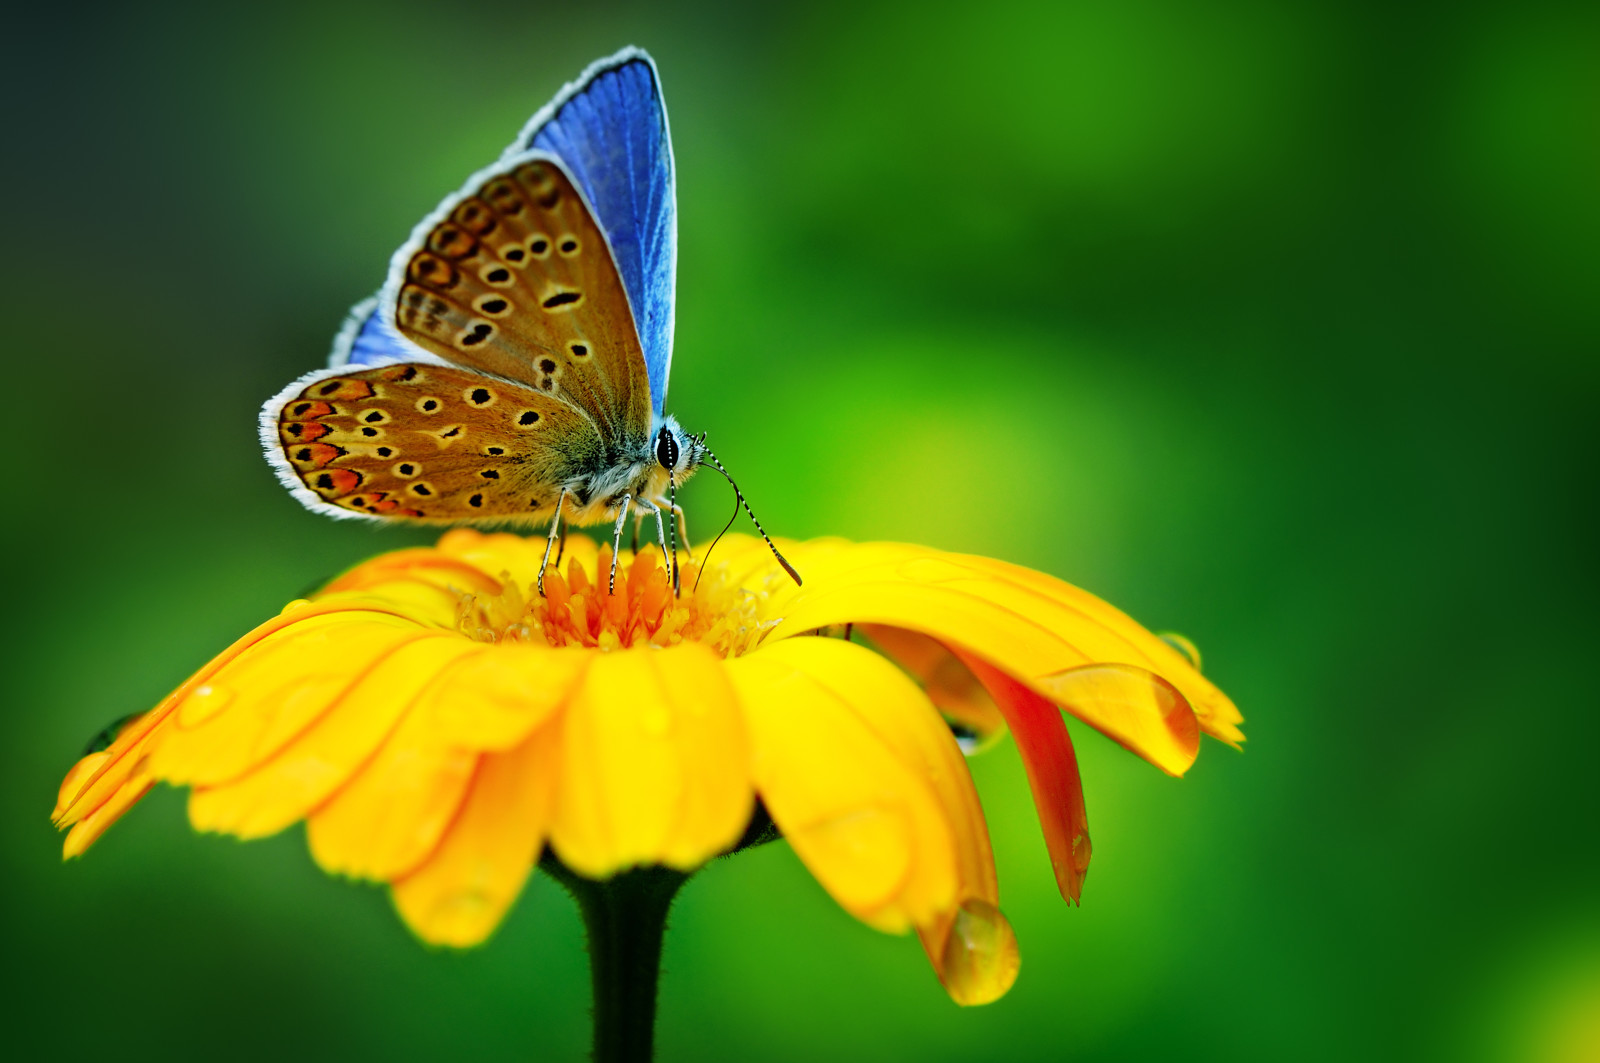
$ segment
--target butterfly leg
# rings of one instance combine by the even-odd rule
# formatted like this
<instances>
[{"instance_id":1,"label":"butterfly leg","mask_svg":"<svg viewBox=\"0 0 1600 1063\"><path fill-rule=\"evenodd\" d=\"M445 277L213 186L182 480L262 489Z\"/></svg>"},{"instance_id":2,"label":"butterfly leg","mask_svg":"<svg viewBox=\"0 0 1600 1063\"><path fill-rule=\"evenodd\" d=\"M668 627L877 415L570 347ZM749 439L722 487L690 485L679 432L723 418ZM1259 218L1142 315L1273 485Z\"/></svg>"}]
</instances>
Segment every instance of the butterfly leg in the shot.
<instances>
[{"instance_id":1,"label":"butterfly leg","mask_svg":"<svg viewBox=\"0 0 1600 1063\"><path fill-rule=\"evenodd\" d=\"M561 533L562 517L565 497L567 492L563 490L559 497L547 541L547 545L539 571L537 581L537 589L540 597L544 597L543 583L545 571L549 564L551 552L555 545L557 538ZM556 562L559 566L560 560L559 554Z\"/></svg>"},{"instance_id":2,"label":"butterfly leg","mask_svg":"<svg viewBox=\"0 0 1600 1063\"><path fill-rule=\"evenodd\" d=\"M626 520L632 501L632 496L628 494L623 494L614 528L613 547L608 584L608 594L615 594L615 578L622 534Z\"/></svg>"},{"instance_id":3,"label":"butterfly leg","mask_svg":"<svg viewBox=\"0 0 1600 1063\"><path fill-rule=\"evenodd\" d=\"M676 524L678 537L682 544L685 552L693 560L693 555L687 534L686 513L681 505L674 504L672 508Z\"/></svg>"},{"instance_id":4,"label":"butterfly leg","mask_svg":"<svg viewBox=\"0 0 1600 1063\"><path fill-rule=\"evenodd\" d=\"M670 574L673 582L675 597L678 589L678 573L673 554L669 552L666 527L663 521L662 507L658 504L649 503L641 500L639 507L642 513L648 513L654 516L658 535L658 542L663 554L663 560L666 571Z\"/></svg>"}]
</instances>

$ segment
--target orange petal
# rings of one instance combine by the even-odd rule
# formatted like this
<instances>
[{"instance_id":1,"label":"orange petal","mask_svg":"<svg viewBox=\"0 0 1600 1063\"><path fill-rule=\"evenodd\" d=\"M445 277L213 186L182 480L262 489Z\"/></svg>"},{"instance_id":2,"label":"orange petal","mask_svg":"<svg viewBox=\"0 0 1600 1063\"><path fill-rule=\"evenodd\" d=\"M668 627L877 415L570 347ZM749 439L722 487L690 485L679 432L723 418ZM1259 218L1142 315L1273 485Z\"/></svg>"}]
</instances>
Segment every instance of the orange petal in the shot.
<instances>
[{"instance_id":1,"label":"orange petal","mask_svg":"<svg viewBox=\"0 0 1600 1063\"><path fill-rule=\"evenodd\" d=\"M547 832L560 759L559 722L538 729L514 749L483 755L455 822L433 854L415 870L392 885L392 896L404 920L421 938L433 944L466 947L480 943L495 929L521 890L536 861Z\"/></svg>"},{"instance_id":2,"label":"orange petal","mask_svg":"<svg viewBox=\"0 0 1600 1063\"><path fill-rule=\"evenodd\" d=\"M1047 700L998 669L978 659L962 655L966 663L991 692L1008 721L1022 757L1059 889L1064 899L1077 903L1092 854L1082 787L1074 750L1059 710Z\"/></svg>"},{"instance_id":3,"label":"orange petal","mask_svg":"<svg viewBox=\"0 0 1600 1063\"><path fill-rule=\"evenodd\" d=\"M885 625L863 624L858 627L873 644L918 680L930 699L945 717L974 734L983 745L1005 734L1006 722L988 692L956 655L936 640L914 631Z\"/></svg>"}]
</instances>

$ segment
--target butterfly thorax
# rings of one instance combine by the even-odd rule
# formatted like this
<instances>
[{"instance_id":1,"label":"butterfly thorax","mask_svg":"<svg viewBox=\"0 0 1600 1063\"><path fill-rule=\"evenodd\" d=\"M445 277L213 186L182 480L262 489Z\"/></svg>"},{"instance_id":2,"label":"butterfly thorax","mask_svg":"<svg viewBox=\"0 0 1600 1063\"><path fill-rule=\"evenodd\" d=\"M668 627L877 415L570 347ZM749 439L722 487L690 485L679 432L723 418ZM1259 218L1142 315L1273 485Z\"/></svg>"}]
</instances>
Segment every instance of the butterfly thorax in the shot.
<instances>
[{"instance_id":1,"label":"butterfly thorax","mask_svg":"<svg viewBox=\"0 0 1600 1063\"><path fill-rule=\"evenodd\" d=\"M686 434L673 418L657 416L648 444L631 446L588 474L576 477L562 485L567 495L563 513L572 524L582 526L616 519L625 499L631 504L670 510L673 491L693 474L704 452L702 438Z\"/></svg>"}]
</instances>

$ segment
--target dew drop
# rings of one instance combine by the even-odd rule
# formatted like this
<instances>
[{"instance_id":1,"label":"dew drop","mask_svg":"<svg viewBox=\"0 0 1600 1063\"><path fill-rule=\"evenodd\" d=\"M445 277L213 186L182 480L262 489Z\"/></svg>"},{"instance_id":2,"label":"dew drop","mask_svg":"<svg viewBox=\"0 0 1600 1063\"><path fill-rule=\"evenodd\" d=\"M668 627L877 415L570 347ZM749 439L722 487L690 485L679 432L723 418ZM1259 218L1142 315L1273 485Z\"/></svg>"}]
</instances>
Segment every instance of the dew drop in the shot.
<instances>
[{"instance_id":1,"label":"dew drop","mask_svg":"<svg viewBox=\"0 0 1600 1063\"><path fill-rule=\"evenodd\" d=\"M213 684L203 684L195 689L183 703L179 710L179 724L185 728L197 726L214 717L223 710L233 701L235 696L233 690Z\"/></svg>"},{"instance_id":2,"label":"dew drop","mask_svg":"<svg viewBox=\"0 0 1600 1063\"><path fill-rule=\"evenodd\" d=\"M1081 888L1082 881L1086 877L1092 857L1092 844L1087 831L1081 831L1073 837L1071 844L1071 858L1076 880Z\"/></svg>"},{"instance_id":3,"label":"dew drop","mask_svg":"<svg viewBox=\"0 0 1600 1063\"><path fill-rule=\"evenodd\" d=\"M1157 635L1160 639L1180 652L1197 672L1202 669L1202 659L1199 649L1193 641L1182 635L1175 632L1164 632Z\"/></svg>"},{"instance_id":4,"label":"dew drop","mask_svg":"<svg viewBox=\"0 0 1600 1063\"><path fill-rule=\"evenodd\" d=\"M959 722L947 718L945 722L956 742L958 747L964 755L971 756L978 752L982 744L982 738L975 730Z\"/></svg>"},{"instance_id":5,"label":"dew drop","mask_svg":"<svg viewBox=\"0 0 1600 1063\"><path fill-rule=\"evenodd\" d=\"M94 753L102 752L109 748L120 735L131 723L140 717L143 713L132 713L119 718L100 730L84 747L81 756L87 756Z\"/></svg>"},{"instance_id":6,"label":"dew drop","mask_svg":"<svg viewBox=\"0 0 1600 1063\"><path fill-rule=\"evenodd\" d=\"M953 1000L964 1006L987 1004L1005 994L1014 982L1020 965L1020 957L1014 932L1003 914L994 906L979 898L970 898L962 902L956 914L941 952L940 976Z\"/></svg>"}]
</instances>

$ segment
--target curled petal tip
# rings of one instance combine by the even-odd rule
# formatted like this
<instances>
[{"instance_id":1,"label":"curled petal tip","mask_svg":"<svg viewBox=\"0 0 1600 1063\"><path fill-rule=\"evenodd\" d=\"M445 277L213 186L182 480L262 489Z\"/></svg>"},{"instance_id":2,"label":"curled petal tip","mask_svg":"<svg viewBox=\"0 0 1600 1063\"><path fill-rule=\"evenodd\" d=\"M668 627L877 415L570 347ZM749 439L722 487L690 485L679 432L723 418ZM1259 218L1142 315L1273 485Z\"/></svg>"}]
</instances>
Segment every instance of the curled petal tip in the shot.
<instances>
[{"instance_id":1,"label":"curled petal tip","mask_svg":"<svg viewBox=\"0 0 1600 1063\"><path fill-rule=\"evenodd\" d=\"M997 907L979 898L970 898L962 902L956 913L940 955L940 977L952 999L963 1007L990 1003L1004 995L1015 981L1020 965L1020 956L1015 935L1009 922Z\"/></svg>"},{"instance_id":2,"label":"curled petal tip","mask_svg":"<svg viewBox=\"0 0 1600 1063\"><path fill-rule=\"evenodd\" d=\"M1198 755L1201 727L1190 702L1168 679L1139 666L1117 663L1100 663L1071 668L1039 678L1034 682L1053 702L1171 775L1182 776Z\"/></svg>"},{"instance_id":3,"label":"curled petal tip","mask_svg":"<svg viewBox=\"0 0 1600 1063\"><path fill-rule=\"evenodd\" d=\"M102 751L88 754L81 758L68 772L59 789L57 802L52 814L52 820L58 826L68 825L67 815L69 810L94 775L110 758L109 754Z\"/></svg>"}]
</instances>

